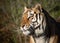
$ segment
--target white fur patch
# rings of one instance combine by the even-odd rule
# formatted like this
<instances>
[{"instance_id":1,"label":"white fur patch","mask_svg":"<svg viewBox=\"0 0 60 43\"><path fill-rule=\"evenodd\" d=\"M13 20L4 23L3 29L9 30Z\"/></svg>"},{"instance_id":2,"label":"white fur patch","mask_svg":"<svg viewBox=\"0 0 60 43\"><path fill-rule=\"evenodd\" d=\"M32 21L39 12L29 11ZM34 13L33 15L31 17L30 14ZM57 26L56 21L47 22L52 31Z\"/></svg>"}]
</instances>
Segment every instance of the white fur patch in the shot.
<instances>
[{"instance_id":1,"label":"white fur patch","mask_svg":"<svg viewBox=\"0 0 60 43\"><path fill-rule=\"evenodd\" d=\"M35 30L36 35L38 36L38 35L43 33L43 30L38 28Z\"/></svg>"},{"instance_id":2,"label":"white fur patch","mask_svg":"<svg viewBox=\"0 0 60 43\"><path fill-rule=\"evenodd\" d=\"M45 41L44 36L43 36L39 38L35 38L36 43L45 43Z\"/></svg>"},{"instance_id":3,"label":"white fur patch","mask_svg":"<svg viewBox=\"0 0 60 43\"><path fill-rule=\"evenodd\" d=\"M34 11L31 11L31 14L34 14Z\"/></svg>"},{"instance_id":4,"label":"white fur patch","mask_svg":"<svg viewBox=\"0 0 60 43\"><path fill-rule=\"evenodd\" d=\"M29 35L31 33L28 31L23 31L24 36L25 35Z\"/></svg>"},{"instance_id":5,"label":"white fur patch","mask_svg":"<svg viewBox=\"0 0 60 43\"><path fill-rule=\"evenodd\" d=\"M24 35L29 35L30 33L31 32L26 29L28 29L25 25L22 29L22 27L20 27L22 32L23 32Z\"/></svg>"},{"instance_id":6,"label":"white fur patch","mask_svg":"<svg viewBox=\"0 0 60 43\"><path fill-rule=\"evenodd\" d=\"M30 14L32 13L28 12L28 17L27 17L28 19L31 15Z\"/></svg>"}]
</instances>

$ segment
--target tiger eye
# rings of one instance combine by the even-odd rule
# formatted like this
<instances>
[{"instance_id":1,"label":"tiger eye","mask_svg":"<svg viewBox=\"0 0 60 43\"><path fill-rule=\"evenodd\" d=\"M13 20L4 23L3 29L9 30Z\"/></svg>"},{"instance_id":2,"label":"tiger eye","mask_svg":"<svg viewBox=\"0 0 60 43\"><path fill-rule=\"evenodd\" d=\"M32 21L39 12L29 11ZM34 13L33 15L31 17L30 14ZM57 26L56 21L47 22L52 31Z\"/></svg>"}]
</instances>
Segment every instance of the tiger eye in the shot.
<instances>
[{"instance_id":1,"label":"tiger eye","mask_svg":"<svg viewBox=\"0 0 60 43\"><path fill-rule=\"evenodd\" d=\"M21 26L24 27L26 25Z\"/></svg>"},{"instance_id":2,"label":"tiger eye","mask_svg":"<svg viewBox=\"0 0 60 43\"><path fill-rule=\"evenodd\" d=\"M32 17L32 19L33 19L33 18Z\"/></svg>"},{"instance_id":3,"label":"tiger eye","mask_svg":"<svg viewBox=\"0 0 60 43\"><path fill-rule=\"evenodd\" d=\"M36 13L35 11L34 13Z\"/></svg>"}]
</instances>

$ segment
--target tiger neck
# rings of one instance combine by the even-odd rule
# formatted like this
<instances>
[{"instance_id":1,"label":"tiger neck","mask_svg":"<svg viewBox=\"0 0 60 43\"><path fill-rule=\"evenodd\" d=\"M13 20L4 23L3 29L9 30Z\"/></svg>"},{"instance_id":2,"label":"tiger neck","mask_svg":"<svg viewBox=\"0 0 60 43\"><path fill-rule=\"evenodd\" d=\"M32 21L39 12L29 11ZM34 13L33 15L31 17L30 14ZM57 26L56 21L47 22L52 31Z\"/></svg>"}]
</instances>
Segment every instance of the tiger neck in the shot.
<instances>
[{"instance_id":1,"label":"tiger neck","mask_svg":"<svg viewBox=\"0 0 60 43\"><path fill-rule=\"evenodd\" d=\"M33 36L34 42L35 43L48 43L49 38L44 37L46 36L42 36L38 38L34 37Z\"/></svg>"},{"instance_id":2,"label":"tiger neck","mask_svg":"<svg viewBox=\"0 0 60 43\"><path fill-rule=\"evenodd\" d=\"M49 43L49 35L47 30L46 32L47 28L44 29L46 29L41 35L40 33L37 37L34 33L33 38L35 43Z\"/></svg>"}]
</instances>

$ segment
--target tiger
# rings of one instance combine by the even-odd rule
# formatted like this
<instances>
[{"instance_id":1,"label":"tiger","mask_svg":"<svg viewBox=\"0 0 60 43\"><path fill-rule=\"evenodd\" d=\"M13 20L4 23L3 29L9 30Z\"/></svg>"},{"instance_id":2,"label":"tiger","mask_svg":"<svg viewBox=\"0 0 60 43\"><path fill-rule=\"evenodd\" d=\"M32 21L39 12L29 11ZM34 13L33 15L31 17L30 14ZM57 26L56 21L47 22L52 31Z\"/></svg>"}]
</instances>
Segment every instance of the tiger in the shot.
<instances>
[{"instance_id":1,"label":"tiger","mask_svg":"<svg viewBox=\"0 0 60 43\"><path fill-rule=\"evenodd\" d=\"M29 24L30 22L31 21L27 19L28 13L31 9L27 9L26 5L24 8L24 10L21 21L21 25L20 28L21 26L21 31L23 31L23 30L22 26L23 28L26 23L26 27L27 26L31 25ZM32 36L29 36L30 38L29 37L30 41L29 43L35 43L33 37ZM26 31L22 33L26 34L24 35L29 34L27 30L27 33Z\"/></svg>"},{"instance_id":2,"label":"tiger","mask_svg":"<svg viewBox=\"0 0 60 43\"><path fill-rule=\"evenodd\" d=\"M21 23L21 27L20 25L21 31L22 31L24 35L28 36L32 36L32 37L34 41L34 43L59 43L60 39L59 40L60 36L59 38L60 34L59 35L60 28L59 30L60 26L60 23L56 22L56 20L51 17L47 11L42 8L41 4L37 4L32 8L27 8L26 6L22 16Z\"/></svg>"}]
</instances>

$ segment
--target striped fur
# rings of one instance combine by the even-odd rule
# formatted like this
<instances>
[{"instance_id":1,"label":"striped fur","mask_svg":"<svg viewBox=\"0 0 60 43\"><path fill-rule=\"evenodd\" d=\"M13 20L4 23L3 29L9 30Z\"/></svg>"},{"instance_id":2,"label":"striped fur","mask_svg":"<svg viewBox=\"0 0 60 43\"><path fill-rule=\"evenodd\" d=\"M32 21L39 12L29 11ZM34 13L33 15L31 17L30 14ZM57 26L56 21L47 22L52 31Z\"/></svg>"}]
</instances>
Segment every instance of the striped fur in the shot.
<instances>
[{"instance_id":1,"label":"striped fur","mask_svg":"<svg viewBox=\"0 0 60 43\"><path fill-rule=\"evenodd\" d=\"M60 24L53 19L48 13L48 12L43 9L40 4L38 4L33 8L31 8L29 9L25 7L25 10L23 14L21 25L21 29L23 33L24 34L30 36L32 36L34 40L33 43L35 40L35 43L59 43L60 39L57 38L60 38L60 37L57 36L60 36L59 32Z\"/></svg>"}]
</instances>

